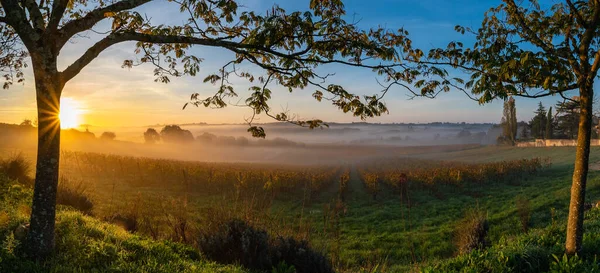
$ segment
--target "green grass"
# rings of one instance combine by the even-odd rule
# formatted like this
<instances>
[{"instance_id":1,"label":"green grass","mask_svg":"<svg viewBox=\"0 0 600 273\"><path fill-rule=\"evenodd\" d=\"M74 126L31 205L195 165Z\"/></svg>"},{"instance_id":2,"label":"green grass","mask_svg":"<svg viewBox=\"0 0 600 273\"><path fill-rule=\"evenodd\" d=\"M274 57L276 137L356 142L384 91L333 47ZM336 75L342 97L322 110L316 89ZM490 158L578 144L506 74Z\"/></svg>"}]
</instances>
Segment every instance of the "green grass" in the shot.
<instances>
[{"instance_id":1,"label":"green grass","mask_svg":"<svg viewBox=\"0 0 600 273\"><path fill-rule=\"evenodd\" d=\"M239 267L228 265L221 265L204 260L199 252L192 247L167 241L157 241L131 234L117 226L109 224L66 208L59 208L57 215L56 232L56 250L52 258L43 263L36 263L23 258L24 239L18 230L20 225L25 224L27 220L31 191L0 176L0 204L3 209L0 213L0 272L247 272Z\"/></svg>"},{"instance_id":2,"label":"green grass","mask_svg":"<svg viewBox=\"0 0 600 273\"><path fill-rule=\"evenodd\" d=\"M442 260L421 269L421 272L589 272L600 272L600 264L597 259L600 254L600 210L595 208L585 214L585 233L583 241L584 248L579 255L569 258L564 255L564 246L566 221L561 221L543 228L533 230L527 234L497 240L491 248L481 251L476 251L450 259Z\"/></svg>"}]
</instances>

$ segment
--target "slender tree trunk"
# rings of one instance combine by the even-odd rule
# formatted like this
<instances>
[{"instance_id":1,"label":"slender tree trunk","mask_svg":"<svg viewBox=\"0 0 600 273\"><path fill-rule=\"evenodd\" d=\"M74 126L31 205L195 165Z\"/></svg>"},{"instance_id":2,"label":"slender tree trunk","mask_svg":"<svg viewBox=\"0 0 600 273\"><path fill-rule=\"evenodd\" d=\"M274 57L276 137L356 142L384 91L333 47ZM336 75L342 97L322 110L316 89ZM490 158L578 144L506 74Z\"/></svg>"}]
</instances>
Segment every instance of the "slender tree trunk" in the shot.
<instances>
[{"instance_id":1,"label":"slender tree trunk","mask_svg":"<svg viewBox=\"0 0 600 273\"><path fill-rule=\"evenodd\" d=\"M591 128L592 124L593 87L593 83L587 82L580 87L580 113L577 142L576 159L574 169L571 191L571 196L567 229L566 248L566 253L571 255L580 252L582 245L584 208L585 194L588 170L590 147Z\"/></svg>"},{"instance_id":2,"label":"slender tree trunk","mask_svg":"<svg viewBox=\"0 0 600 273\"><path fill-rule=\"evenodd\" d=\"M59 175L60 139L60 122L58 117L60 106L60 97L63 85L57 75L55 58L48 54L43 59L38 56L32 56L36 88L36 93L38 117L38 148L34 192L28 237L28 245L29 255L36 260L42 260L48 257L54 250L54 238L56 199Z\"/></svg>"}]
</instances>

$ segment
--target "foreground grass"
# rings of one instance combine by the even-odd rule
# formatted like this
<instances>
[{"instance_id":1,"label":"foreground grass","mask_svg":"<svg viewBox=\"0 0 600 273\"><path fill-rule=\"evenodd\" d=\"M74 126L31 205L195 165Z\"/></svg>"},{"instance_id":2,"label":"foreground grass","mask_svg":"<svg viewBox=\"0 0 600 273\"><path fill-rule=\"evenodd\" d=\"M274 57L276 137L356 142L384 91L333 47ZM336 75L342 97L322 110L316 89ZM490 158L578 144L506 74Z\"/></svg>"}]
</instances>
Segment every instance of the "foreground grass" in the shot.
<instances>
[{"instance_id":1,"label":"foreground grass","mask_svg":"<svg viewBox=\"0 0 600 273\"><path fill-rule=\"evenodd\" d=\"M186 245L164 241L157 241L128 233L120 227L109 224L66 208L60 208L57 214L56 233L56 253L52 258L43 263L35 263L23 258L24 234L20 226L25 224L27 220L31 195L31 191L2 177L0 177L0 230L0 272L247 272L239 267L222 265L204 260L198 251Z\"/></svg>"},{"instance_id":2,"label":"foreground grass","mask_svg":"<svg viewBox=\"0 0 600 273\"><path fill-rule=\"evenodd\" d=\"M558 272L585 272L589 273L600 272L600 263L598 259L600 252L600 209L595 208L585 214L585 232L583 240L583 248L579 256L567 257L564 253L564 245L566 229L566 221L561 221L543 228L533 230L529 233L508 239L504 237L488 249L481 251L476 251L450 259L440 261L427 267L421 269L421 272Z\"/></svg>"}]
</instances>

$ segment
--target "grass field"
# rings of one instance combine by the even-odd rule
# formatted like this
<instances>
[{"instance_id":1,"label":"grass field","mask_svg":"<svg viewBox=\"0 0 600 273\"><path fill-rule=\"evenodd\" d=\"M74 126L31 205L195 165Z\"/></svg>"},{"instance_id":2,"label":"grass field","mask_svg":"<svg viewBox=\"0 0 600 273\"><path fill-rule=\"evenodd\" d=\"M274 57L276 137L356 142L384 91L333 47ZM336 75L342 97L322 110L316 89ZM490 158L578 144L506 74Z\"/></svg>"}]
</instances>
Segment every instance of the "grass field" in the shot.
<instances>
[{"instance_id":1,"label":"grass field","mask_svg":"<svg viewBox=\"0 0 600 273\"><path fill-rule=\"evenodd\" d=\"M313 166L237 163L205 163L64 151L62 155L61 175L72 183L83 185L93 198L95 217L106 220L136 217L137 224L135 232L155 238L179 241L193 245L198 232L224 218L240 218L275 235L283 235L308 240L313 248L326 254L338 272L394 272L415 270L457 255L456 226L470 208L477 208L486 213L489 221L488 240L493 244L524 234L517 206L519 200L526 200L530 210L529 229L540 229L566 219L569 199L570 180L575 150L569 147L543 148L521 148L486 146L440 152L434 149L408 149L382 157L345 163ZM478 169L482 163L540 158L550 163L531 172L524 171L507 175L484 177L481 183L462 183L456 185L437 183L424 187L414 186L402 195L382 182L376 199L366 185L363 173L375 164L380 172L405 168L414 170L416 166L429 165L430 170L439 170L444 164ZM587 199L591 202L600 199L600 172L590 171ZM600 148L594 147L591 153L591 162L600 161ZM173 230L174 223L185 223L185 230Z\"/></svg>"}]
</instances>

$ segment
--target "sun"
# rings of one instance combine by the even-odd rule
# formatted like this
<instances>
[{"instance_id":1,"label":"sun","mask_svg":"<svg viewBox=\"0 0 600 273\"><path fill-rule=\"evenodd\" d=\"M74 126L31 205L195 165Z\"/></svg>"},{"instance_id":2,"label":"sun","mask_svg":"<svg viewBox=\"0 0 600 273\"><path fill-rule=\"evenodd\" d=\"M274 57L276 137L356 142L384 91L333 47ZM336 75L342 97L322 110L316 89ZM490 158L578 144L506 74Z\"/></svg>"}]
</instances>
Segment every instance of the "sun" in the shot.
<instances>
[{"instance_id":1,"label":"sun","mask_svg":"<svg viewBox=\"0 0 600 273\"><path fill-rule=\"evenodd\" d=\"M72 98L65 97L67 98L61 98L59 117L61 124L61 128L65 129L78 127L81 122L81 115L83 114L84 110L81 103Z\"/></svg>"}]
</instances>

